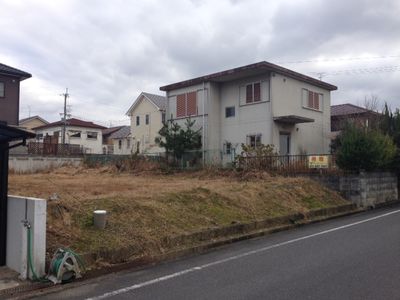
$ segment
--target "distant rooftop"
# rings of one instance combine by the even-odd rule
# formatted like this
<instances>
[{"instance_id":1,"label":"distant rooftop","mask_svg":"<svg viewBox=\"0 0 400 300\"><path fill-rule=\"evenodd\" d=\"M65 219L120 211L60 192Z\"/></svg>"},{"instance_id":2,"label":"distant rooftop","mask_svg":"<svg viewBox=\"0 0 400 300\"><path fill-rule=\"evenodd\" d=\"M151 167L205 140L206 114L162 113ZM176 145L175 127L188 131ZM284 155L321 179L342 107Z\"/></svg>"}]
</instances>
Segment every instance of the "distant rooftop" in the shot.
<instances>
[{"instance_id":1,"label":"distant rooftop","mask_svg":"<svg viewBox=\"0 0 400 300\"><path fill-rule=\"evenodd\" d=\"M72 119L67 119L66 124L67 126L82 127L91 128L102 129L106 129L106 127L96 124L92 122L85 121L74 118L70 118ZM54 122L45 125L33 128L33 130L35 130L49 128L58 126L62 126L64 124L62 120Z\"/></svg>"},{"instance_id":2,"label":"distant rooftop","mask_svg":"<svg viewBox=\"0 0 400 300\"><path fill-rule=\"evenodd\" d=\"M158 110L165 111L167 107L167 98L164 96L149 93L145 92L142 92L136 99L133 103L129 109L126 114L129 116L139 103L143 97L147 98Z\"/></svg>"},{"instance_id":3,"label":"distant rooftop","mask_svg":"<svg viewBox=\"0 0 400 300\"><path fill-rule=\"evenodd\" d=\"M331 108L331 116L336 116L353 115L365 113L377 113L375 112L359 106L353 105L355 104L345 103L347 104L332 105Z\"/></svg>"},{"instance_id":4,"label":"distant rooftop","mask_svg":"<svg viewBox=\"0 0 400 300\"><path fill-rule=\"evenodd\" d=\"M112 134L111 133L110 139L120 139L125 138L129 136L131 132L131 130L130 126L123 126L122 128Z\"/></svg>"},{"instance_id":5,"label":"distant rooftop","mask_svg":"<svg viewBox=\"0 0 400 300\"><path fill-rule=\"evenodd\" d=\"M0 63L0 74L5 75L12 76L20 78L20 80L23 80L32 77L32 75L26 72L9 66L4 64Z\"/></svg>"},{"instance_id":6,"label":"distant rooftop","mask_svg":"<svg viewBox=\"0 0 400 300\"><path fill-rule=\"evenodd\" d=\"M20 119L19 122L20 125L24 123L34 119L38 119L47 124L49 123L49 122L37 115L35 116L34 116L26 118Z\"/></svg>"}]
</instances>

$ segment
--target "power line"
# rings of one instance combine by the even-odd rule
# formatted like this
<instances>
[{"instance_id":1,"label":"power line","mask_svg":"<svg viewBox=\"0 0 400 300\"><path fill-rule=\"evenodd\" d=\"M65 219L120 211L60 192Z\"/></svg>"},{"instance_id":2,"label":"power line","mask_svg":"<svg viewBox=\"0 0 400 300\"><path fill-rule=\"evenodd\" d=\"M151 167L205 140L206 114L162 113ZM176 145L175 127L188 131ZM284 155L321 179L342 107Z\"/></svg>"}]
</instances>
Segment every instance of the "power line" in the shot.
<instances>
[{"instance_id":1,"label":"power line","mask_svg":"<svg viewBox=\"0 0 400 300\"><path fill-rule=\"evenodd\" d=\"M400 55L384 55L386 56L381 56L361 57L340 58L315 59L305 60L288 61L284 61L276 62L279 64L300 64L304 63L325 62L346 61L355 61L366 60L383 59L400 58Z\"/></svg>"},{"instance_id":2,"label":"power line","mask_svg":"<svg viewBox=\"0 0 400 300\"><path fill-rule=\"evenodd\" d=\"M340 70L329 72L310 72L310 74L317 75L317 76L320 80L324 77L328 76L345 75L359 75L372 74L390 72L395 72L400 71L400 66L383 66L381 67L368 68L352 69Z\"/></svg>"}]
</instances>

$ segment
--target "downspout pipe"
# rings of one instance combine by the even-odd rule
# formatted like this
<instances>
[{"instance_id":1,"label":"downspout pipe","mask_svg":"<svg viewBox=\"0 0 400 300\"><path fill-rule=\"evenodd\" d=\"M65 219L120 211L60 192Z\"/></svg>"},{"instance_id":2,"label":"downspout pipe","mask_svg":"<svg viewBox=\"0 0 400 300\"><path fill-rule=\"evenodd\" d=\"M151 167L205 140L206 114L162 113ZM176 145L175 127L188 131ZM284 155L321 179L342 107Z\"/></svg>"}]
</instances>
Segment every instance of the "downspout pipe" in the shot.
<instances>
[{"instance_id":1,"label":"downspout pipe","mask_svg":"<svg viewBox=\"0 0 400 300\"><path fill-rule=\"evenodd\" d=\"M202 160L203 168L205 165L205 98L206 100L205 93L205 83L203 80L203 93L202 110L202 140L203 138L202 145Z\"/></svg>"}]
</instances>

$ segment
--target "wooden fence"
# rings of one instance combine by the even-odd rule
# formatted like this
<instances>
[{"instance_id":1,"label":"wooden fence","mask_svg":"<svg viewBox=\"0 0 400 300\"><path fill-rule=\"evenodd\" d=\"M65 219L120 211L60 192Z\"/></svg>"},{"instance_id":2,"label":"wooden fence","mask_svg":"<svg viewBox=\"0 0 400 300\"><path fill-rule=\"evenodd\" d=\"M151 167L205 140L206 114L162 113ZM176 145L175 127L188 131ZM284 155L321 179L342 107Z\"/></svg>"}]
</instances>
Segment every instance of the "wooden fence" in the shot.
<instances>
[{"instance_id":1,"label":"wooden fence","mask_svg":"<svg viewBox=\"0 0 400 300\"><path fill-rule=\"evenodd\" d=\"M336 173L340 171L336 164L336 157L331 154L318 154L316 155L283 155L263 156L241 157L236 162L238 168L249 170L264 170L268 172L285 173L291 174L300 173ZM323 163L318 165L318 160L323 158Z\"/></svg>"},{"instance_id":2,"label":"wooden fence","mask_svg":"<svg viewBox=\"0 0 400 300\"><path fill-rule=\"evenodd\" d=\"M32 142L28 142L28 154L49 156L80 156L84 154L84 150L81 145L71 144L60 144L48 143Z\"/></svg>"}]
</instances>

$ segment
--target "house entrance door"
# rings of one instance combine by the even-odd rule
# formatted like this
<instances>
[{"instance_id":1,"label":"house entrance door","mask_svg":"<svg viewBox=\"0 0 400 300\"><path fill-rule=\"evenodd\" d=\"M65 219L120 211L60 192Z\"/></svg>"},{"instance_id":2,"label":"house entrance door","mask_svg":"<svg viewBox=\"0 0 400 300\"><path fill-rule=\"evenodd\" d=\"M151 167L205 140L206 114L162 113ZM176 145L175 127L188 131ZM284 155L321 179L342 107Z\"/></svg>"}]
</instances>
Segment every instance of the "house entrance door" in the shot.
<instances>
[{"instance_id":1,"label":"house entrance door","mask_svg":"<svg viewBox=\"0 0 400 300\"><path fill-rule=\"evenodd\" d=\"M281 131L280 136L280 155L289 155L290 153L290 133L282 133Z\"/></svg>"}]
</instances>

